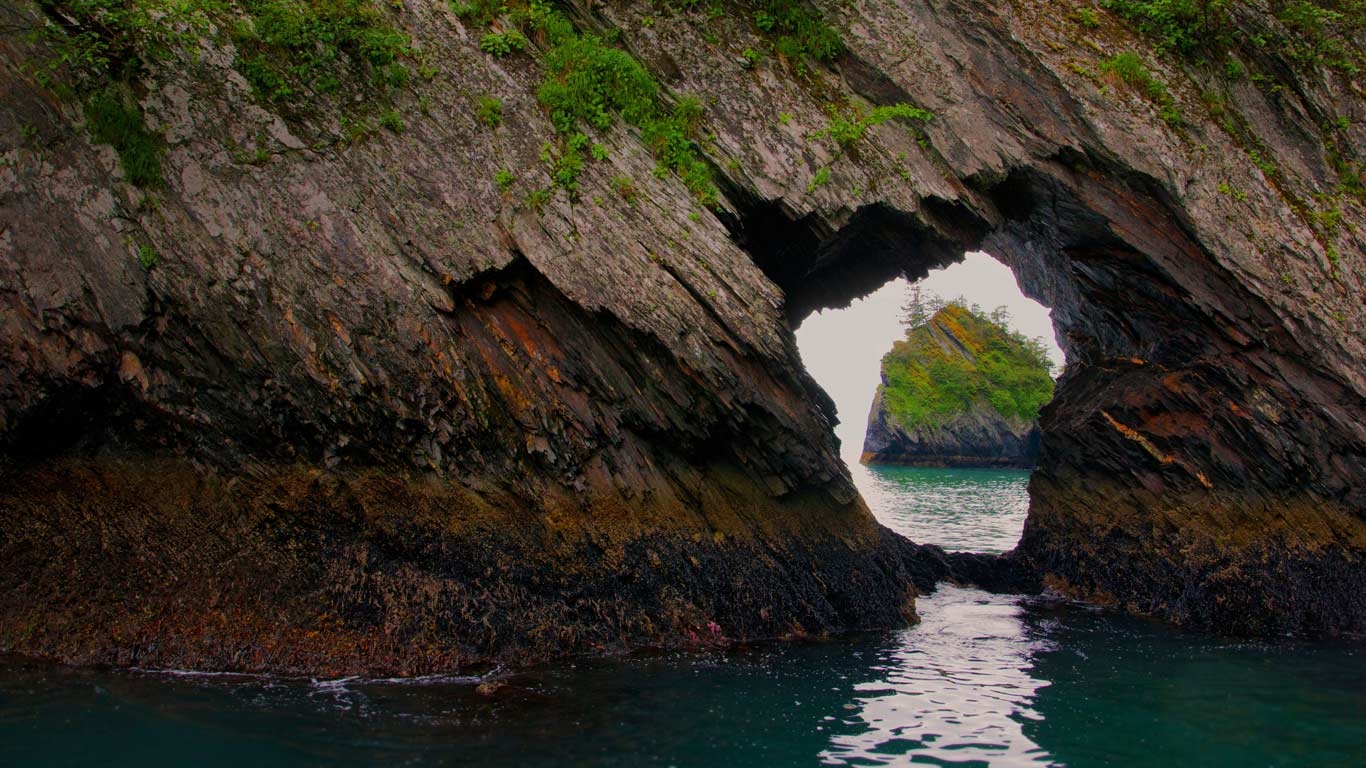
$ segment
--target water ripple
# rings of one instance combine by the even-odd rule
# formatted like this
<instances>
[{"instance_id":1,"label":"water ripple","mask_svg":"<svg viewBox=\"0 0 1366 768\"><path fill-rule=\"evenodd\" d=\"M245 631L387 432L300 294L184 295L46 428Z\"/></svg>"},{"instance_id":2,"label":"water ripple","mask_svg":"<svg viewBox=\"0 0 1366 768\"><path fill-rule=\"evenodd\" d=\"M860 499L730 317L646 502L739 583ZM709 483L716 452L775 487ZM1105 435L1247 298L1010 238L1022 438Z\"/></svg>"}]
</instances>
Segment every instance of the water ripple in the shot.
<instances>
[{"instance_id":1,"label":"water ripple","mask_svg":"<svg viewBox=\"0 0 1366 768\"><path fill-rule=\"evenodd\" d=\"M1047 753L1024 733L1022 723L1041 717L1031 706L1037 692L1049 684L1033 675L1033 655L1049 646L1044 640L1031 638L1022 618L1023 610L1013 598L989 595L976 590L945 586L935 595L920 599L922 624L900 633L879 655L879 663L870 670L876 679L855 685L855 714L847 722L851 731L834 736L820 758L826 765L908 765L913 762L956 765L979 763L1007 766L1036 766L1053 764Z\"/></svg>"},{"instance_id":2,"label":"water ripple","mask_svg":"<svg viewBox=\"0 0 1366 768\"><path fill-rule=\"evenodd\" d=\"M1013 548L1018 541L1028 507L1027 484L1028 472L1023 470L913 468L905 467L871 467L855 465L850 468L855 481L872 511L883 524L917 542L937 544L947 549L1003 553Z\"/></svg>"}]
</instances>

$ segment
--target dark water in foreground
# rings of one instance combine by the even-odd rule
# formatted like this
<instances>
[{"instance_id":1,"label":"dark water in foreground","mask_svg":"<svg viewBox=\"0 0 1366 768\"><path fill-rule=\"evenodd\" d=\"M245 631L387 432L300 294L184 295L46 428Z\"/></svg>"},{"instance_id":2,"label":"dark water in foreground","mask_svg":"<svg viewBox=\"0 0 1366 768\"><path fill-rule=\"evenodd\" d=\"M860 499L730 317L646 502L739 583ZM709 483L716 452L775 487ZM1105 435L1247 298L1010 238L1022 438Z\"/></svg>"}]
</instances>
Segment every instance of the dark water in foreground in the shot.
<instances>
[{"instance_id":1,"label":"dark water in foreground","mask_svg":"<svg viewBox=\"0 0 1366 768\"><path fill-rule=\"evenodd\" d=\"M469 682L316 681L78 671L19 662L0 662L0 766L57 765L159 766L424 765L786 766L791 765L1366 766L1366 646L1294 642L1243 643L1190 634L1131 619L948 587L920 603L923 623L907 630L819 644L774 646L723 654L649 656L575 663L512 676L496 695L480 696ZM873 469L859 479L871 504L888 525L954 546L972 546L973 518L986 533L976 548L994 548L1004 530L1022 520L1024 473ZM926 497L958 500L952 509L924 503ZM944 538L925 534L940 525Z\"/></svg>"}]
</instances>

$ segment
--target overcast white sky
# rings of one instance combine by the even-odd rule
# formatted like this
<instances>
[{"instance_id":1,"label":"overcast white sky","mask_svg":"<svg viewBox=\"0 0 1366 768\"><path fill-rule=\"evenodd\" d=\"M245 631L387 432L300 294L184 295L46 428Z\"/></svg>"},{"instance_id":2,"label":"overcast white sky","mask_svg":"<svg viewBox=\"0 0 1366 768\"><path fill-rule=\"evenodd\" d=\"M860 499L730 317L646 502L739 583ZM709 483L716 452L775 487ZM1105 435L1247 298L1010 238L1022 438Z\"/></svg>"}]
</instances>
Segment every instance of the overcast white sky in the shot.
<instances>
[{"instance_id":1,"label":"overcast white sky","mask_svg":"<svg viewBox=\"0 0 1366 768\"><path fill-rule=\"evenodd\" d=\"M806 368L835 401L841 422L836 431L841 441L841 454L851 463L858 461L867 417L879 378L881 358L904 333L899 321L909 286L904 280L896 280L844 310L833 310L809 316L795 334ZM976 303L988 310L1004 305L1011 311L1013 327L1027 336L1043 338L1059 371L1063 361L1062 351L1057 347L1047 308L1023 296L1010 270L984 253L969 253L963 262L935 272L919 283L923 289L949 299L962 295L969 304Z\"/></svg>"}]
</instances>

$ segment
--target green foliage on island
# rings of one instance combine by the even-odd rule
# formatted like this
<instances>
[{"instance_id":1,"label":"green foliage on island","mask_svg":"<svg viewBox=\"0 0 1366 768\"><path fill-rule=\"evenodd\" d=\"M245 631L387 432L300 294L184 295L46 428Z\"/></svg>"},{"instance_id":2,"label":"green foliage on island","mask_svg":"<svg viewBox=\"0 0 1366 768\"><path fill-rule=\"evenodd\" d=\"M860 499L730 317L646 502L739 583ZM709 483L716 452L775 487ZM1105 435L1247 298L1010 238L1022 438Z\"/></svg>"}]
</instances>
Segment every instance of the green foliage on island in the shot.
<instances>
[{"instance_id":1,"label":"green foliage on island","mask_svg":"<svg viewBox=\"0 0 1366 768\"><path fill-rule=\"evenodd\" d=\"M927 319L923 313L910 312L906 337L896 342L882 360L883 385L881 391L885 409L905 428L936 427L961 414L988 404L1004 417L1032 421L1053 395L1052 365L1041 340L1025 337L1007 326L1008 317L1002 308L990 314L957 301L943 306Z\"/></svg>"}]
</instances>

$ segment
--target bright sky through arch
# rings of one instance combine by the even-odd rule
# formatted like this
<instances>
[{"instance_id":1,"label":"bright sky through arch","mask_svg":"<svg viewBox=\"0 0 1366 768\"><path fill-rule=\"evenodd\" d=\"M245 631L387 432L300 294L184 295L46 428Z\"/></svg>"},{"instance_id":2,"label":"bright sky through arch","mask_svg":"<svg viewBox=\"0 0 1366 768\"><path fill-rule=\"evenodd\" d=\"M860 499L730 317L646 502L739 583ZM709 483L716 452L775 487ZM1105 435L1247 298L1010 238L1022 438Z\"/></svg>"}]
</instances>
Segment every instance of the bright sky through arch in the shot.
<instances>
[{"instance_id":1,"label":"bright sky through arch","mask_svg":"<svg viewBox=\"0 0 1366 768\"><path fill-rule=\"evenodd\" d=\"M844 310L832 310L810 315L795 334L806 369L835 401L841 422L835 430L841 441L841 453L847 462L854 463L860 453L867 416L879 378L880 359L904 333L899 321L909 286L904 280L895 280ZM1010 311L1012 327L1028 337L1042 337L1058 372L1064 356L1058 347L1047 308L1022 295L1011 270L984 253L968 253L963 262L934 272L919 283L923 290L950 299L960 296L988 311L1004 305Z\"/></svg>"}]
</instances>

